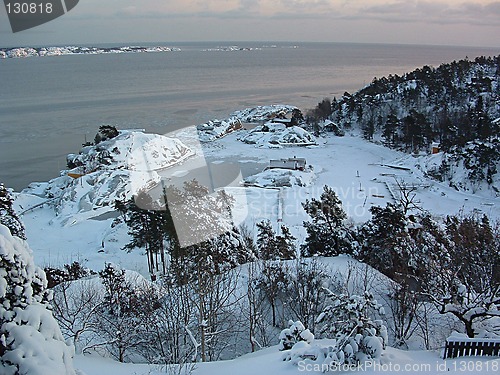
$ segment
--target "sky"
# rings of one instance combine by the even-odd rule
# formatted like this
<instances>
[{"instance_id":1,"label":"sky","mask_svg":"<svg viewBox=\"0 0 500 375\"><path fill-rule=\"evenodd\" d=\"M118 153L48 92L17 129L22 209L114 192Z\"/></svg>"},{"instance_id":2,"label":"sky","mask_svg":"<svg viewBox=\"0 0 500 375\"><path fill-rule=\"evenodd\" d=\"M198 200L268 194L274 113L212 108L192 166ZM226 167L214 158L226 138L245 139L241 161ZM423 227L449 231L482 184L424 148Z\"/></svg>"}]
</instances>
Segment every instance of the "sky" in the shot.
<instances>
[{"instance_id":1,"label":"sky","mask_svg":"<svg viewBox=\"0 0 500 375\"><path fill-rule=\"evenodd\" d=\"M272 0L80 0L77 6L65 15L48 23L29 30L13 33L10 28L5 8L0 6L0 46L12 46L78 44L156 42L161 43L191 41L269 41L382 43L500 47L500 1L493 0Z\"/></svg>"}]
</instances>

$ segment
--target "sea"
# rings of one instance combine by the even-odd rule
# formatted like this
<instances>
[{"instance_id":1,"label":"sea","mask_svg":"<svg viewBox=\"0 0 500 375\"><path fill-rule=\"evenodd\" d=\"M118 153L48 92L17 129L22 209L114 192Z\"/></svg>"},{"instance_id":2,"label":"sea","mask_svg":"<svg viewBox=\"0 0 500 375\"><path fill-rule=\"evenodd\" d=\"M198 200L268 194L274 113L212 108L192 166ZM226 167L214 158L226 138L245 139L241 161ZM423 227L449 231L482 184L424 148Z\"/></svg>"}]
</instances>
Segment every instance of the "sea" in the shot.
<instances>
[{"instance_id":1,"label":"sea","mask_svg":"<svg viewBox=\"0 0 500 375\"><path fill-rule=\"evenodd\" d=\"M0 60L0 182L18 192L34 181L46 181L57 176L66 166L66 154L78 152L85 141L92 141L100 125L109 124L121 129L143 129L147 132L163 134L211 120L227 118L233 111L260 105L279 104L292 104L304 110L312 108L324 98L340 97L344 92L355 92L371 82L373 78L396 74L400 75L426 65L437 67L441 63L466 58L473 59L477 56L494 56L500 52L498 48L441 46L329 43L224 43L209 42L205 43L158 43L157 45L174 47L181 50L161 53L74 55Z\"/></svg>"}]
</instances>

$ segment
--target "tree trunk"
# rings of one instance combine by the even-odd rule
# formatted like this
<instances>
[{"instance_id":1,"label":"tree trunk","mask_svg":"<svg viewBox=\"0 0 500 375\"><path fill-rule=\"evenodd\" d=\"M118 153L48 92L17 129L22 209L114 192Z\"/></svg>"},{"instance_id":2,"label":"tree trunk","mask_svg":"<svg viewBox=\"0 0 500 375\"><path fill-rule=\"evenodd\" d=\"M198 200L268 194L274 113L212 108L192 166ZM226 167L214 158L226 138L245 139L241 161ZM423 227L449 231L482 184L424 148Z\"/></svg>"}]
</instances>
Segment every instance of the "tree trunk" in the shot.
<instances>
[{"instance_id":1,"label":"tree trunk","mask_svg":"<svg viewBox=\"0 0 500 375\"><path fill-rule=\"evenodd\" d=\"M466 330L467 336L470 338L474 338L475 333L473 327L472 321L469 321L465 320L464 322Z\"/></svg>"},{"instance_id":2,"label":"tree trunk","mask_svg":"<svg viewBox=\"0 0 500 375\"><path fill-rule=\"evenodd\" d=\"M275 328L276 326L276 317L275 304L274 302L275 301L271 302L272 312L272 324Z\"/></svg>"},{"instance_id":3,"label":"tree trunk","mask_svg":"<svg viewBox=\"0 0 500 375\"><path fill-rule=\"evenodd\" d=\"M167 274L166 273L165 254L165 253L163 241L162 242L160 248L161 254L162 272L163 275Z\"/></svg>"}]
</instances>

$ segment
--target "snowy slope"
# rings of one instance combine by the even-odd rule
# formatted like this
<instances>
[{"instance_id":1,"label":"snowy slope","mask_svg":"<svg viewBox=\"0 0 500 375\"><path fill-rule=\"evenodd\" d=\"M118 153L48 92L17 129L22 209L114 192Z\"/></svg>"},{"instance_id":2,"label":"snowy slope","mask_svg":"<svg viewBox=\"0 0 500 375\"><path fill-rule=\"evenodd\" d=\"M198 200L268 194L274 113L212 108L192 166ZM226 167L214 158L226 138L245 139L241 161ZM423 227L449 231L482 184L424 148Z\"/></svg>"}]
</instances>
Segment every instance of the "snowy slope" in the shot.
<instances>
[{"instance_id":1,"label":"snowy slope","mask_svg":"<svg viewBox=\"0 0 500 375\"><path fill-rule=\"evenodd\" d=\"M398 374L403 373L414 374L423 373L429 375L462 374L466 373L477 374L496 374L500 366L500 359L484 357L465 357L452 360L442 360L437 352L419 351L407 352L389 347L383 355L380 363L361 367L346 371L333 370L329 373L359 373L368 372L372 374ZM275 346L232 360L208 363L198 363L192 375L253 375L257 374L268 375L286 375L310 373L315 374L323 373L312 368L308 371L305 363L302 367L292 365L290 362L281 361L283 353ZM81 370L87 375L158 375L166 373L156 366L123 364L106 359L81 356L77 356L75 360L75 367Z\"/></svg>"},{"instance_id":2,"label":"snowy slope","mask_svg":"<svg viewBox=\"0 0 500 375\"><path fill-rule=\"evenodd\" d=\"M415 157L410 155L406 157L404 163L423 172L426 176L438 181L441 181L459 192L469 193L486 198L493 198L500 197L500 174L496 172L500 169L500 141L494 138L494 142L468 142L463 148L459 147L454 147L448 152L440 152L436 154Z\"/></svg>"}]
</instances>

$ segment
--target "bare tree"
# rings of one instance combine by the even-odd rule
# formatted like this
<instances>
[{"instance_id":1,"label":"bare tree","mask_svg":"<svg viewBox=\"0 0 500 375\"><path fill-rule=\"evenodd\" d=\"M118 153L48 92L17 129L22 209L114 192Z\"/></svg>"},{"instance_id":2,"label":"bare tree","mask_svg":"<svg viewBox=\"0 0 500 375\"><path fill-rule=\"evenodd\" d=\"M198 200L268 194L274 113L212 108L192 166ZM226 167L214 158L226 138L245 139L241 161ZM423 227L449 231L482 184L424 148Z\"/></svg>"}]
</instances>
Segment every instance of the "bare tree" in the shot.
<instances>
[{"instance_id":1,"label":"bare tree","mask_svg":"<svg viewBox=\"0 0 500 375\"><path fill-rule=\"evenodd\" d=\"M418 329L417 319L423 318L419 316L421 301L418 294L410 286L407 279L403 279L403 283L397 283L390 280L388 287L388 292L384 299L389 310L386 316L389 323L388 327L394 338L394 345L398 347L403 347L408 348L408 342Z\"/></svg>"},{"instance_id":2,"label":"bare tree","mask_svg":"<svg viewBox=\"0 0 500 375\"><path fill-rule=\"evenodd\" d=\"M434 302L440 313L453 315L462 322L469 337L475 337L475 324L484 319L500 316L500 233L498 225L492 227L487 217L477 218L473 216L463 217L452 216L446 219L447 234L451 239L451 244L429 262L420 279L424 295Z\"/></svg>"},{"instance_id":3,"label":"bare tree","mask_svg":"<svg viewBox=\"0 0 500 375\"><path fill-rule=\"evenodd\" d=\"M52 303L53 313L61 328L62 333L66 339L71 339L77 351L82 352L89 345L97 339L99 334L99 325L98 321L103 302L103 294L100 289L100 284L97 278L91 279L84 279L76 281L64 282L56 286L53 290L53 298Z\"/></svg>"},{"instance_id":4,"label":"bare tree","mask_svg":"<svg viewBox=\"0 0 500 375\"><path fill-rule=\"evenodd\" d=\"M240 328L236 310L240 301L245 297L238 293L238 282L240 269L238 268L219 274L209 273L199 267L197 271L196 279L190 285L193 289L193 293L189 294L191 303L196 317L196 332L197 342L199 342L200 356L202 362L219 359L220 355L231 346L231 338L235 337Z\"/></svg>"},{"instance_id":5,"label":"bare tree","mask_svg":"<svg viewBox=\"0 0 500 375\"><path fill-rule=\"evenodd\" d=\"M402 210L405 216L411 211L423 211L420 205L420 201L417 200L416 196L416 192L418 188L416 184L410 184L406 182L402 179L394 178L398 190L399 196L399 201L397 202Z\"/></svg>"},{"instance_id":6,"label":"bare tree","mask_svg":"<svg viewBox=\"0 0 500 375\"><path fill-rule=\"evenodd\" d=\"M290 283L289 288L290 301L287 305L293 314L295 318L299 320L312 331L314 331L316 318L324 308L325 302L327 296L325 290L332 287L332 281L327 267L320 263L315 259L304 259L306 260L296 262L293 277Z\"/></svg>"}]
</instances>

